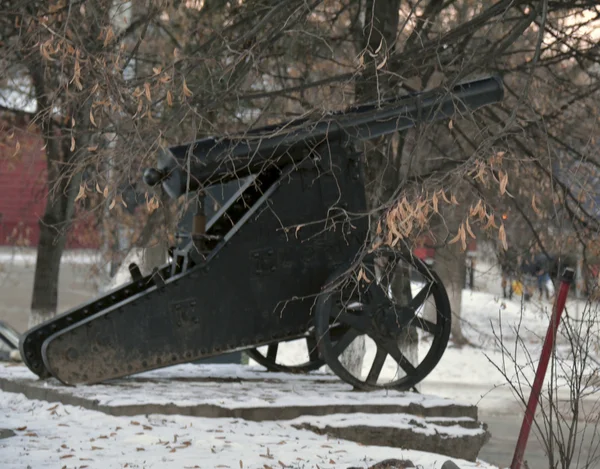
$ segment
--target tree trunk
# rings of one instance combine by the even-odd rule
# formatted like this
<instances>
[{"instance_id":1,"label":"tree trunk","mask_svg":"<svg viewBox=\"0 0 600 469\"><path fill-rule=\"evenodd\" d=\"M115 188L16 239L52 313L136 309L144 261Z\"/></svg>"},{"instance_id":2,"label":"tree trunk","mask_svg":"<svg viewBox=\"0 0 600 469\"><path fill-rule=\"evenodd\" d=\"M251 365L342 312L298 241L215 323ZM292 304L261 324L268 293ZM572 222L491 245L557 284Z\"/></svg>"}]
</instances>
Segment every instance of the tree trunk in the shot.
<instances>
[{"instance_id":1,"label":"tree trunk","mask_svg":"<svg viewBox=\"0 0 600 469\"><path fill-rule=\"evenodd\" d=\"M412 298L410 279L410 270L407 266L403 266L396 269L395 276L392 285L392 291L393 297L398 304L403 305L407 305ZM398 341L399 347L404 356L413 364L418 363L418 333L416 327L406 327ZM403 369L398 366L395 379L399 379L407 375Z\"/></svg>"},{"instance_id":2,"label":"tree trunk","mask_svg":"<svg viewBox=\"0 0 600 469\"><path fill-rule=\"evenodd\" d=\"M49 190L45 212L39 223L40 229L40 237L37 252L37 256L32 297L31 310L29 318L29 328L33 327L52 318L57 313L58 299L58 288L61 258L66 244L68 230L71 224L74 208L74 201L79 184L80 177L76 177L66 184L60 184L58 190ZM53 163L48 158L49 165Z\"/></svg>"},{"instance_id":3,"label":"tree trunk","mask_svg":"<svg viewBox=\"0 0 600 469\"><path fill-rule=\"evenodd\" d=\"M44 214L39 223L40 231L29 321L30 328L52 318L57 313L58 299L58 287L61 259L66 243L66 237L72 221L76 196L78 192L81 179L81 175L74 167L79 149L71 151L71 140L64 135L63 130L51 116L43 116L51 107L46 90L45 76L40 64L32 64L30 71L37 101L37 113L40 117L40 124L46 148L47 168L47 199ZM89 125L89 115L90 103L80 106L74 118L83 123ZM78 147L86 148L90 136L83 136L77 141ZM72 171L76 171L72 175L68 173Z\"/></svg>"},{"instance_id":4,"label":"tree trunk","mask_svg":"<svg viewBox=\"0 0 600 469\"><path fill-rule=\"evenodd\" d=\"M469 343L462 331L461 313L462 303L462 291L465 286L466 272L466 252L462 251L460 243L455 243L436 250L435 264L434 269L439 276L448 293L452 314L452 322L451 333L454 343L459 346Z\"/></svg>"},{"instance_id":5,"label":"tree trunk","mask_svg":"<svg viewBox=\"0 0 600 469\"><path fill-rule=\"evenodd\" d=\"M385 86L379 82L377 66L381 63L394 47L398 27L400 0L366 0L364 8L365 18L360 38L361 48L374 54L379 50L374 59L369 54L365 54L365 62L366 68L361 81L356 87L356 100L360 102L378 100L378 91L385 91ZM373 144L365 143L363 148L366 160L365 170L367 198L369 209L374 209L387 201L397 187L399 169L391 138L385 138ZM358 336L340 357L340 361L347 370L357 377L361 376L366 349L365 336ZM401 289L403 280L402 276L396 275L394 280L399 283Z\"/></svg>"}]
</instances>

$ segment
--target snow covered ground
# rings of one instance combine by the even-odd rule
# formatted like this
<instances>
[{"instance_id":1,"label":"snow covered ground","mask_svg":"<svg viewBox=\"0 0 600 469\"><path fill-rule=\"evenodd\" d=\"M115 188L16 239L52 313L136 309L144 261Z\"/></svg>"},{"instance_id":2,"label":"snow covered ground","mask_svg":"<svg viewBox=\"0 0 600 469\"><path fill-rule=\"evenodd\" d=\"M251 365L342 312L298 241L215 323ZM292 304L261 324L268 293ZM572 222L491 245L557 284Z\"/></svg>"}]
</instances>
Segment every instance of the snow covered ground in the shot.
<instances>
[{"instance_id":1,"label":"snow covered ground","mask_svg":"<svg viewBox=\"0 0 600 469\"><path fill-rule=\"evenodd\" d=\"M75 407L27 399L23 395L0 392L0 421L3 428L15 429L17 435L0 441L0 461L2 469L43 468L96 468L100 469L125 468L264 468L326 469L368 466L387 458L408 459L423 469L440 468L447 457L422 452L382 447L370 447L347 441L320 436L308 431L295 429L287 422L255 422L238 419L212 419L182 416L144 415L133 417L115 417ZM463 468L493 468L484 463L454 460Z\"/></svg>"}]
</instances>

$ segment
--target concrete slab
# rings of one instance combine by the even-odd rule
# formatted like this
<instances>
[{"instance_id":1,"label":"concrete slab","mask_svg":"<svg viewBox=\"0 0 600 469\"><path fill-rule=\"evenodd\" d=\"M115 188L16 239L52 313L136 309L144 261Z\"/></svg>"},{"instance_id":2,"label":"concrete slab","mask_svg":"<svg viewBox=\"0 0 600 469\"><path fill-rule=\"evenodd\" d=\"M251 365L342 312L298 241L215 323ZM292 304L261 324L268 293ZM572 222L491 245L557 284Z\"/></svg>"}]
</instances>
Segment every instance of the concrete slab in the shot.
<instances>
[{"instance_id":1,"label":"concrete slab","mask_svg":"<svg viewBox=\"0 0 600 469\"><path fill-rule=\"evenodd\" d=\"M23 365L1 363L0 368L0 389L7 392L22 393L28 398L77 406L115 416L128 416L161 414L216 418L236 418L253 421L278 421L282 424L364 444L432 451L452 457L474 461L488 435L485 426L477 421L477 407L458 404L448 399L409 392L380 391L376 392L358 392L335 376L321 372L302 375L266 372L262 367L228 364L197 365L185 364L148 372L102 384L86 386L66 386L54 379L41 380Z\"/></svg>"},{"instance_id":2,"label":"concrete slab","mask_svg":"<svg viewBox=\"0 0 600 469\"><path fill-rule=\"evenodd\" d=\"M335 376L322 373L299 375L265 372L262 368L242 365L179 365L91 386L66 386L54 379L41 380L22 365L0 364L0 390L22 393L29 398L80 406L112 415L175 414L205 417L232 417L250 420L286 420L305 415L327 415L333 413L407 413L426 416L461 417L477 418L476 406L459 405L450 400L421 394L381 391L366 393L358 392Z\"/></svg>"},{"instance_id":3,"label":"concrete slab","mask_svg":"<svg viewBox=\"0 0 600 469\"><path fill-rule=\"evenodd\" d=\"M479 452L490 437L486 425L468 417L424 417L408 414L370 414L357 413L353 414L333 414L319 417L313 416L304 416L290 422L294 428L314 431L315 433L357 442L365 445L395 447L409 440L411 449L436 453L470 461L476 461Z\"/></svg>"}]
</instances>

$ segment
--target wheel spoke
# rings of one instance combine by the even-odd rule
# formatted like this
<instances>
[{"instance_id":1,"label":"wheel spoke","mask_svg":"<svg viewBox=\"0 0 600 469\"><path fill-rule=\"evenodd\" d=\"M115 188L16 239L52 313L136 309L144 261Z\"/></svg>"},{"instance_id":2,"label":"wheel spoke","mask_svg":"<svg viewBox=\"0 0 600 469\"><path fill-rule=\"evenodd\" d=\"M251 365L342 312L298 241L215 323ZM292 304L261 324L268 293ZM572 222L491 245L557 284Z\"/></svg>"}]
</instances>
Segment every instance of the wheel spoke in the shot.
<instances>
[{"instance_id":1,"label":"wheel spoke","mask_svg":"<svg viewBox=\"0 0 600 469\"><path fill-rule=\"evenodd\" d=\"M278 343L276 343L268 345L267 358L273 362L274 363L276 362L276 358L278 350Z\"/></svg>"},{"instance_id":2,"label":"wheel spoke","mask_svg":"<svg viewBox=\"0 0 600 469\"><path fill-rule=\"evenodd\" d=\"M366 381L369 384L376 384L388 354L384 349L378 346L375 358L368 375Z\"/></svg>"},{"instance_id":3,"label":"wheel spoke","mask_svg":"<svg viewBox=\"0 0 600 469\"><path fill-rule=\"evenodd\" d=\"M428 320L424 319L420 317L416 317L411 321L410 325L415 326L421 329L426 332L433 334L436 330L438 325Z\"/></svg>"},{"instance_id":4,"label":"wheel spoke","mask_svg":"<svg viewBox=\"0 0 600 469\"><path fill-rule=\"evenodd\" d=\"M307 348L309 356L309 360L314 362L319 360L319 353L317 347L317 343L316 339L312 336L310 336L306 338L306 340Z\"/></svg>"},{"instance_id":5,"label":"wheel spoke","mask_svg":"<svg viewBox=\"0 0 600 469\"><path fill-rule=\"evenodd\" d=\"M336 321L341 323L352 327L362 332L367 331L370 327L371 323L369 318L365 316L361 316L341 311L337 313L334 317Z\"/></svg>"},{"instance_id":6,"label":"wheel spoke","mask_svg":"<svg viewBox=\"0 0 600 469\"><path fill-rule=\"evenodd\" d=\"M419 292L409 303L408 306L412 311L416 311L420 306L424 304L424 303L432 292L432 283L427 283Z\"/></svg>"},{"instance_id":7,"label":"wheel spoke","mask_svg":"<svg viewBox=\"0 0 600 469\"><path fill-rule=\"evenodd\" d=\"M397 363L405 372L408 376L415 376L417 373L416 369L403 354L399 349L397 344L393 341L386 341L380 344L392 357Z\"/></svg>"},{"instance_id":8,"label":"wheel spoke","mask_svg":"<svg viewBox=\"0 0 600 469\"><path fill-rule=\"evenodd\" d=\"M352 342L359 334L359 332L353 329L349 329L348 331L344 333L340 339L333 347L334 356L339 357L344 351Z\"/></svg>"}]
</instances>

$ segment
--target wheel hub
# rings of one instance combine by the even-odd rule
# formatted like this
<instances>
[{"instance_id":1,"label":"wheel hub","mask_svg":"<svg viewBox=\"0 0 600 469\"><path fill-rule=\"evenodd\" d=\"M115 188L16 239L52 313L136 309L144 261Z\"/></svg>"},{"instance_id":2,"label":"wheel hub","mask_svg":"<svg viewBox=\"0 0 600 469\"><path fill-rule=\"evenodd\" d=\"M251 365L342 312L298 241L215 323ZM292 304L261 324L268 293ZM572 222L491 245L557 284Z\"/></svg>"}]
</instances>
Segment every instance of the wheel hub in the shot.
<instances>
[{"instance_id":1,"label":"wheel hub","mask_svg":"<svg viewBox=\"0 0 600 469\"><path fill-rule=\"evenodd\" d=\"M411 308L403 307L399 307L396 305L391 304L389 305L381 305L377 306L372 316L373 330L380 337L388 339L396 339L400 337L403 330L410 325L415 316Z\"/></svg>"}]
</instances>

